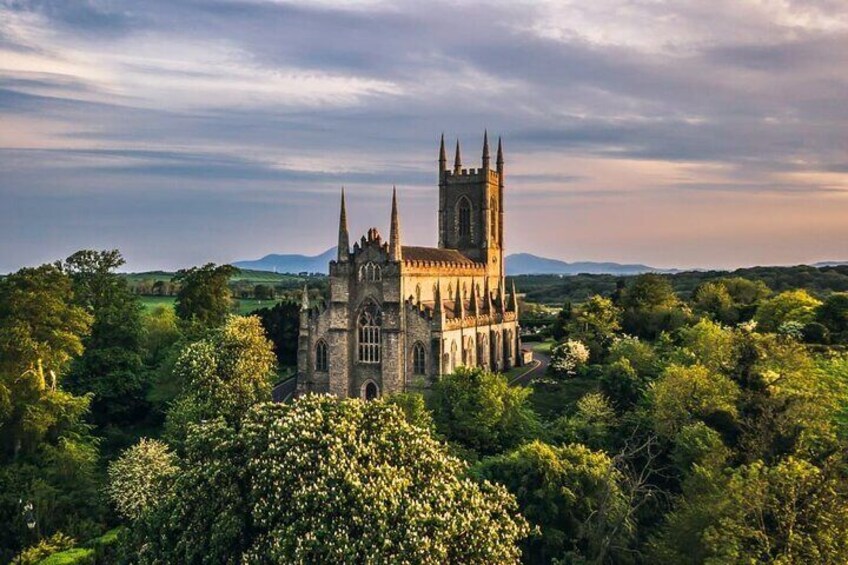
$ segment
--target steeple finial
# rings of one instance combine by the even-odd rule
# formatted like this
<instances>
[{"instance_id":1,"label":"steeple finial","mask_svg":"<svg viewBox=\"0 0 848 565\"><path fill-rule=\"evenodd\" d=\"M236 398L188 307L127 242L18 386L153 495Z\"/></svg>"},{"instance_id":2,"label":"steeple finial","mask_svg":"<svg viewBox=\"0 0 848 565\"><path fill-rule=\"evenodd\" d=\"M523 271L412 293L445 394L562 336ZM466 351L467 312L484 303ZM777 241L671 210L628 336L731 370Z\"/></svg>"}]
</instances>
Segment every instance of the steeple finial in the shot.
<instances>
[{"instance_id":1,"label":"steeple finial","mask_svg":"<svg viewBox=\"0 0 848 565\"><path fill-rule=\"evenodd\" d=\"M470 310L472 315L476 317L480 314L479 304L478 297L476 289L477 287L476 283L472 279L470 298Z\"/></svg>"},{"instance_id":2,"label":"steeple finial","mask_svg":"<svg viewBox=\"0 0 848 565\"><path fill-rule=\"evenodd\" d=\"M341 193L340 215L339 222L338 244L337 251L337 258L338 262L347 262L349 257L349 238L346 213L345 198L344 186L342 186Z\"/></svg>"},{"instance_id":3,"label":"steeple finial","mask_svg":"<svg viewBox=\"0 0 848 565\"><path fill-rule=\"evenodd\" d=\"M460 150L460 144L457 138L455 155L454 172L456 174L460 174L462 166Z\"/></svg>"},{"instance_id":4,"label":"steeple finial","mask_svg":"<svg viewBox=\"0 0 848 565\"><path fill-rule=\"evenodd\" d=\"M461 318L465 318L466 315L461 283L460 279L457 279L455 301L454 313L456 317Z\"/></svg>"},{"instance_id":5,"label":"steeple finial","mask_svg":"<svg viewBox=\"0 0 848 565\"><path fill-rule=\"evenodd\" d=\"M499 135L498 141L498 145L496 163L499 169L501 169L504 163L503 154L502 140Z\"/></svg>"},{"instance_id":6,"label":"steeple finial","mask_svg":"<svg viewBox=\"0 0 848 565\"><path fill-rule=\"evenodd\" d=\"M490 161L489 147L488 140L487 130L484 130L484 138L483 145L482 162L484 171L489 169Z\"/></svg>"},{"instance_id":7,"label":"steeple finial","mask_svg":"<svg viewBox=\"0 0 848 565\"><path fill-rule=\"evenodd\" d=\"M393 185L391 220L390 224L389 255L390 259L394 261L402 261L402 249L400 241L400 233L398 212L396 187Z\"/></svg>"},{"instance_id":8,"label":"steeple finial","mask_svg":"<svg viewBox=\"0 0 848 565\"><path fill-rule=\"evenodd\" d=\"M310 306L309 302L308 289L305 284L302 292L301 303L301 311L308 311Z\"/></svg>"},{"instance_id":9,"label":"steeple finial","mask_svg":"<svg viewBox=\"0 0 848 565\"><path fill-rule=\"evenodd\" d=\"M443 295L442 290L441 283L441 279L438 279L436 286L434 300L434 312L436 315L440 315L444 313Z\"/></svg>"},{"instance_id":10,"label":"steeple finial","mask_svg":"<svg viewBox=\"0 0 848 565\"><path fill-rule=\"evenodd\" d=\"M444 137L444 133L442 133L440 143L439 161L439 165L440 179L446 170L446 154Z\"/></svg>"},{"instance_id":11,"label":"steeple finial","mask_svg":"<svg viewBox=\"0 0 848 565\"><path fill-rule=\"evenodd\" d=\"M489 283L489 278L485 276L484 281L485 305L487 313L491 315L494 311L491 291Z\"/></svg>"},{"instance_id":12,"label":"steeple finial","mask_svg":"<svg viewBox=\"0 0 848 565\"><path fill-rule=\"evenodd\" d=\"M517 294L515 286L515 282L513 279L511 290L511 307L512 311L516 313L517 317L519 307Z\"/></svg>"}]
</instances>

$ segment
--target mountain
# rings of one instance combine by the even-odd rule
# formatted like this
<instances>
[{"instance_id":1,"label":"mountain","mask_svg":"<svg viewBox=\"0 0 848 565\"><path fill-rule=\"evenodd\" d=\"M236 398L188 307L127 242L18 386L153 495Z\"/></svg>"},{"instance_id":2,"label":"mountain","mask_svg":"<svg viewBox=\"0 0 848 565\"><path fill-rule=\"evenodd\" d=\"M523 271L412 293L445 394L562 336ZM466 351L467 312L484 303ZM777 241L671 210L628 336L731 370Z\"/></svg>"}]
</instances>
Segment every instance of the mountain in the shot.
<instances>
[{"instance_id":1,"label":"mountain","mask_svg":"<svg viewBox=\"0 0 848 565\"><path fill-rule=\"evenodd\" d=\"M334 247L317 256L309 256L297 254L269 254L257 260L236 261L230 264L236 267L244 269L282 273L299 273L303 272L328 274L328 262L336 257L336 248Z\"/></svg>"},{"instance_id":2,"label":"mountain","mask_svg":"<svg viewBox=\"0 0 848 565\"><path fill-rule=\"evenodd\" d=\"M574 275L579 274L598 274L633 275L650 272L657 273L673 273L678 271L673 269L661 269L640 264L622 264L611 262L578 262L570 263L559 260L541 257L526 253L519 253L506 256L505 265L507 275L546 274Z\"/></svg>"},{"instance_id":3,"label":"mountain","mask_svg":"<svg viewBox=\"0 0 848 565\"><path fill-rule=\"evenodd\" d=\"M848 265L848 261L823 261L817 262L812 264L812 266L817 268L828 267L833 267L844 266Z\"/></svg>"},{"instance_id":4,"label":"mountain","mask_svg":"<svg viewBox=\"0 0 848 565\"><path fill-rule=\"evenodd\" d=\"M632 275L649 272L672 273L678 271L670 269L661 269L639 264L622 264L611 262L576 262L570 263L559 260L541 257L526 253L518 253L506 256L506 274L511 275L538 274L557 274L561 275L596 274ZM231 265L244 269L282 273L295 273L306 272L327 274L329 261L335 258L336 252L334 247L317 256L308 256L297 254L269 254L257 260L236 261Z\"/></svg>"}]
</instances>

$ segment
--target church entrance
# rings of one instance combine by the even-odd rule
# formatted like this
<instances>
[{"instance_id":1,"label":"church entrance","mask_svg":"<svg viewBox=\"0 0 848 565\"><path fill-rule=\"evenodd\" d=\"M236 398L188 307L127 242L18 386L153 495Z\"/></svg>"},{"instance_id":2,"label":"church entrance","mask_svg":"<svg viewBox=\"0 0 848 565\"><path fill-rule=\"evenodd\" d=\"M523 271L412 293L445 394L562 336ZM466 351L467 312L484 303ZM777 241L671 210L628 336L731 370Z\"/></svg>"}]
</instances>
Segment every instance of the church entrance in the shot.
<instances>
[{"instance_id":1,"label":"church entrance","mask_svg":"<svg viewBox=\"0 0 848 565\"><path fill-rule=\"evenodd\" d=\"M377 386L373 381L369 381L364 388L364 392L363 396L366 401L370 401L375 399L379 397L379 390Z\"/></svg>"}]
</instances>

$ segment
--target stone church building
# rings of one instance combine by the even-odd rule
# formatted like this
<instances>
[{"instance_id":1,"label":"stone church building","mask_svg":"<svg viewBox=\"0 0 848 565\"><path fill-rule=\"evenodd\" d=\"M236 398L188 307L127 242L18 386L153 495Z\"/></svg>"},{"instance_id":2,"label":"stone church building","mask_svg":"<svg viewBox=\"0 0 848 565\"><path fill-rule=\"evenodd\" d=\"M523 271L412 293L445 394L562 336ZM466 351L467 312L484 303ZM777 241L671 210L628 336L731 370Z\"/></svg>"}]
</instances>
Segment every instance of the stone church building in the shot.
<instances>
[{"instance_id":1,"label":"stone church building","mask_svg":"<svg viewBox=\"0 0 848 565\"><path fill-rule=\"evenodd\" d=\"M463 169L458 141L453 169L448 169L443 135L439 159L438 247L403 246L396 191L393 192L389 239L385 242L375 227L350 247L343 190L341 198L337 258L329 264L329 301L320 308L311 307L305 291L301 310L298 351L298 392L331 393L340 397L376 398L384 394L427 387L442 374L450 374L459 366L479 366L502 372L521 363L518 304L514 287L508 297L505 287L504 258L504 157L499 139L495 168L491 169L488 139L484 134L481 168Z\"/></svg>"}]
</instances>

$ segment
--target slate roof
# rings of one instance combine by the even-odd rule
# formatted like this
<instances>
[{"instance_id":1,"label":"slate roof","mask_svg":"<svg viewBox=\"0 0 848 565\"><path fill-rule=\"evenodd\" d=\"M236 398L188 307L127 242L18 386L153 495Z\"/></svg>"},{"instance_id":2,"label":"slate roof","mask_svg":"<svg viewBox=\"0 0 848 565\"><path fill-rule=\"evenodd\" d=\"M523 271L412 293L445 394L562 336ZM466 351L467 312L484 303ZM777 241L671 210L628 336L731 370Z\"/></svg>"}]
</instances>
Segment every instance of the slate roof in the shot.
<instances>
[{"instance_id":1,"label":"slate roof","mask_svg":"<svg viewBox=\"0 0 848 565\"><path fill-rule=\"evenodd\" d=\"M468 266L477 266L481 265L454 249L447 249L427 247L407 246L402 246L402 254L404 261L424 261L437 263L454 264L458 264Z\"/></svg>"}]
</instances>

